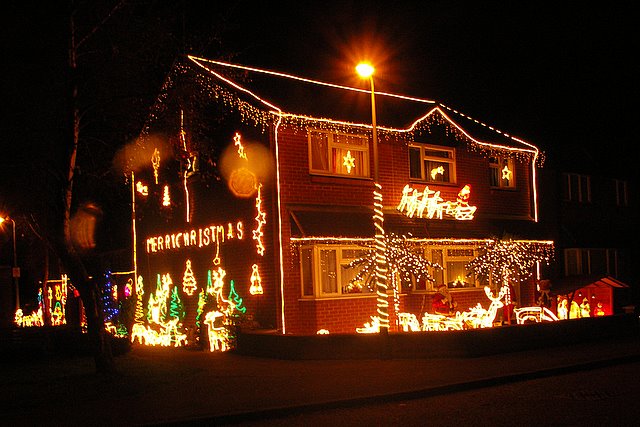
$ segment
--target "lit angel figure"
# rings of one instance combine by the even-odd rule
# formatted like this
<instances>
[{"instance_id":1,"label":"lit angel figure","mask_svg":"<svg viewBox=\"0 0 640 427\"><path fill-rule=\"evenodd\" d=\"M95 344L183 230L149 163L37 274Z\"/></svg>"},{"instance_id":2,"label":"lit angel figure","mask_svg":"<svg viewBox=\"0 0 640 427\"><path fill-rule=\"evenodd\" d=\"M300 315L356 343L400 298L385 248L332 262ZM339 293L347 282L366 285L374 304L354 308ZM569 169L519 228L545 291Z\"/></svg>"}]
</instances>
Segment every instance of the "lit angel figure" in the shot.
<instances>
[{"instance_id":1,"label":"lit angel figure","mask_svg":"<svg viewBox=\"0 0 640 427\"><path fill-rule=\"evenodd\" d=\"M350 150L348 150L346 154L343 158L343 164L347 169L347 173L349 173L350 174L352 169L355 169L355 159L351 154Z\"/></svg>"}]
</instances>

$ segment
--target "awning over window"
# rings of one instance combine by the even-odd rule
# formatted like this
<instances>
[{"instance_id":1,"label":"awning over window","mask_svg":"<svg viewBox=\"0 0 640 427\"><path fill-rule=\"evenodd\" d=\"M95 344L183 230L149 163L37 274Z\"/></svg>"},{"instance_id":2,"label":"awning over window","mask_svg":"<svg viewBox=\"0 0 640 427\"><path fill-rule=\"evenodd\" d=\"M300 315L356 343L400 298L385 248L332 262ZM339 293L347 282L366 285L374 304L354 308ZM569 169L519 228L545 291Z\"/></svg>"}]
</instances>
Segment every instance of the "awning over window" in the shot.
<instances>
[{"instance_id":1,"label":"awning over window","mask_svg":"<svg viewBox=\"0 0 640 427\"><path fill-rule=\"evenodd\" d=\"M506 236L516 239L549 240L549 235L542 235L539 225L531 221L503 221L475 219L471 221L441 220L418 218L410 218L394 211L385 212L384 219L385 232L403 236L411 236L415 238L436 239L442 238L465 239L475 239L502 238ZM369 207L308 207L290 208L291 237L328 237L373 238L374 234L373 217L373 210Z\"/></svg>"}]
</instances>

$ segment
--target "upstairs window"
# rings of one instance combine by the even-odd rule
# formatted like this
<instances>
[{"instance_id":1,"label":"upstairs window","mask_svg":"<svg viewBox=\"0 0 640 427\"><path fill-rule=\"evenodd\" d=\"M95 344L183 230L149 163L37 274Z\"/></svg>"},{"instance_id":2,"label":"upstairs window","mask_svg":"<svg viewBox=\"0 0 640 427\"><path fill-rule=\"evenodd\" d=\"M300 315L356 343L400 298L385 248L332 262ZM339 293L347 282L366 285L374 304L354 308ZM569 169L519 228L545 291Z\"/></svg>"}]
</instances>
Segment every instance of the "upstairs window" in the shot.
<instances>
[{"instance_id":1,"label":"upstairs window","mask_svg":"<svg viewBox=\"0 0 640 427\"><path fill-rule=\"evenodd\" d=\"M616 194L616 205L620 207L628 207L627 185L627 181L615 179L614 181Z\"/></svg>"},{"instance_id":2,"label":"upstairs window","mask_svg":"<svg viewBox=\"0 0 640 427\"><path fill-rule=\"evenodd\" d=\"M591 203L590 177L586 175L575 174L571 173L565 173L563 176L564 200L567 201L581 203Z\"/></svg>"},{"instance_id":3,"label":"upstairs window","mask_svg":"<svg viewBox=\"0 0 640 427\"><path fill-rule=\"evenodd\" d=\"M433 183L456 183L455 170L455 150L452 148L421 145L410 145L409 150L410 179L417 180Z\"/></svg>"},{"instance_id":4,"label":"upstairs window","mask_svg":"<svg viewBox=\"0 0 640 427\"><path fill-rule=\"evenodd\" d=\"M490 173L490 186L497 188L515 188L515 170L513 158L500 158L494 157L489 159Z\"/></svg>"},{"instance_id":5,"label":"upstairs window","mask_svg":"<svg viewBox=\"0 0 640 427\"><path fill-rule=\"evenodd\" d=\"M366 178L370 176L369 167L369 150L368 137L361 135L357 135L317 130L311 130L309 133L309 162L310 172L315 174L332 175L352 177Z\"/></svg>"},{"instance_id":6,"label":"upstairs window","mask_svg":"<svg viewBox=\"0 0 640 427\"><path fill-rule=\"evenodd\" d=\"M618 271L618 259L616 249L600 248L569 248L564 250L565 272L565 276L598 274L603 275L617 275Z\"/></svg>"}]
</instances>

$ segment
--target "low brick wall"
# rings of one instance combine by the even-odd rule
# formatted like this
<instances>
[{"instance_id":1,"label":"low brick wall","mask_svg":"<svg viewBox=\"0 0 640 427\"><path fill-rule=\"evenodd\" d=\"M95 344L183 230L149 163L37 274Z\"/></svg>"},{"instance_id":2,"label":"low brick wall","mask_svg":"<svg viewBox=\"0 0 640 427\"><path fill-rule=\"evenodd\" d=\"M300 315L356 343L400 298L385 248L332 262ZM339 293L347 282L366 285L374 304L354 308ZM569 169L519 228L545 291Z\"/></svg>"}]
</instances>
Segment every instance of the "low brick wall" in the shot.
<instances>
[{"instance_id":1,"label":"low brick wall","mask_svg":"<svg viewBox=\"0 0 640 427\"><path fill-rule=\"evenodd\" d=\"M422 358L473 357L539 348L550 348L555 346L588 342L606 341L608 339L633 336L640 337L640 325L638 317L634 315L618 315L602 317L578 319L546 323L537 323L462 331L434 332L390 333L387 337L376 334L285 335L274 332L263 332L255 331L239 332L235 351L239 354L260 357L298 360L396 358Z\"/></svg>"}]
</instances>

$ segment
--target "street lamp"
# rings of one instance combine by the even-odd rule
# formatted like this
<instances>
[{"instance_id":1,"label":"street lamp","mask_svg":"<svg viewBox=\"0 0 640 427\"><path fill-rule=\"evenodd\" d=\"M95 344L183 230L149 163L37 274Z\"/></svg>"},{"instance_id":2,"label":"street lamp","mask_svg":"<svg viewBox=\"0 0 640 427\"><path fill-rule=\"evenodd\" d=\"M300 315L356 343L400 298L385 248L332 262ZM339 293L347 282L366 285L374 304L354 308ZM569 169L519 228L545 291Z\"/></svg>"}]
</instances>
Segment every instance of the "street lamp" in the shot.
<instances>
[{"instance_id":1,"label":"street lamp","mask_svg":"<svg viewBox=\"0 0 640 427\"><path fill-rule=\"evenodd\" d=\"M13 254L13 264L12 273L15 289L15 302L16 310L20 309L19 286L18 281L20 274L17 264L16 238L16 225L14 220L8 217L0 217L0 224L1 224L9 220L12 224L12 232Z\"/></svg>"},{"instance_id":2,"label":"street lamp","mask_svg":"<svg viewBox=\"0 0 640 427\"><path fill-rule=\"evenodd\" d=\"M384 219L382 197L382 187L379 181L378 148L376 118L375 95L373 75L375 70L373 66L368 63L361 63L356 66L356 70L361 77L369 79L371 91L372 135L374 174L374 186L373 197L375 237L375 270L377 301L377 310L380 321L380 333L387 334L389 329L388 298L386 250L386 244L384 238L385 233L383 225Z\"/></svg>"}]
</instances>

